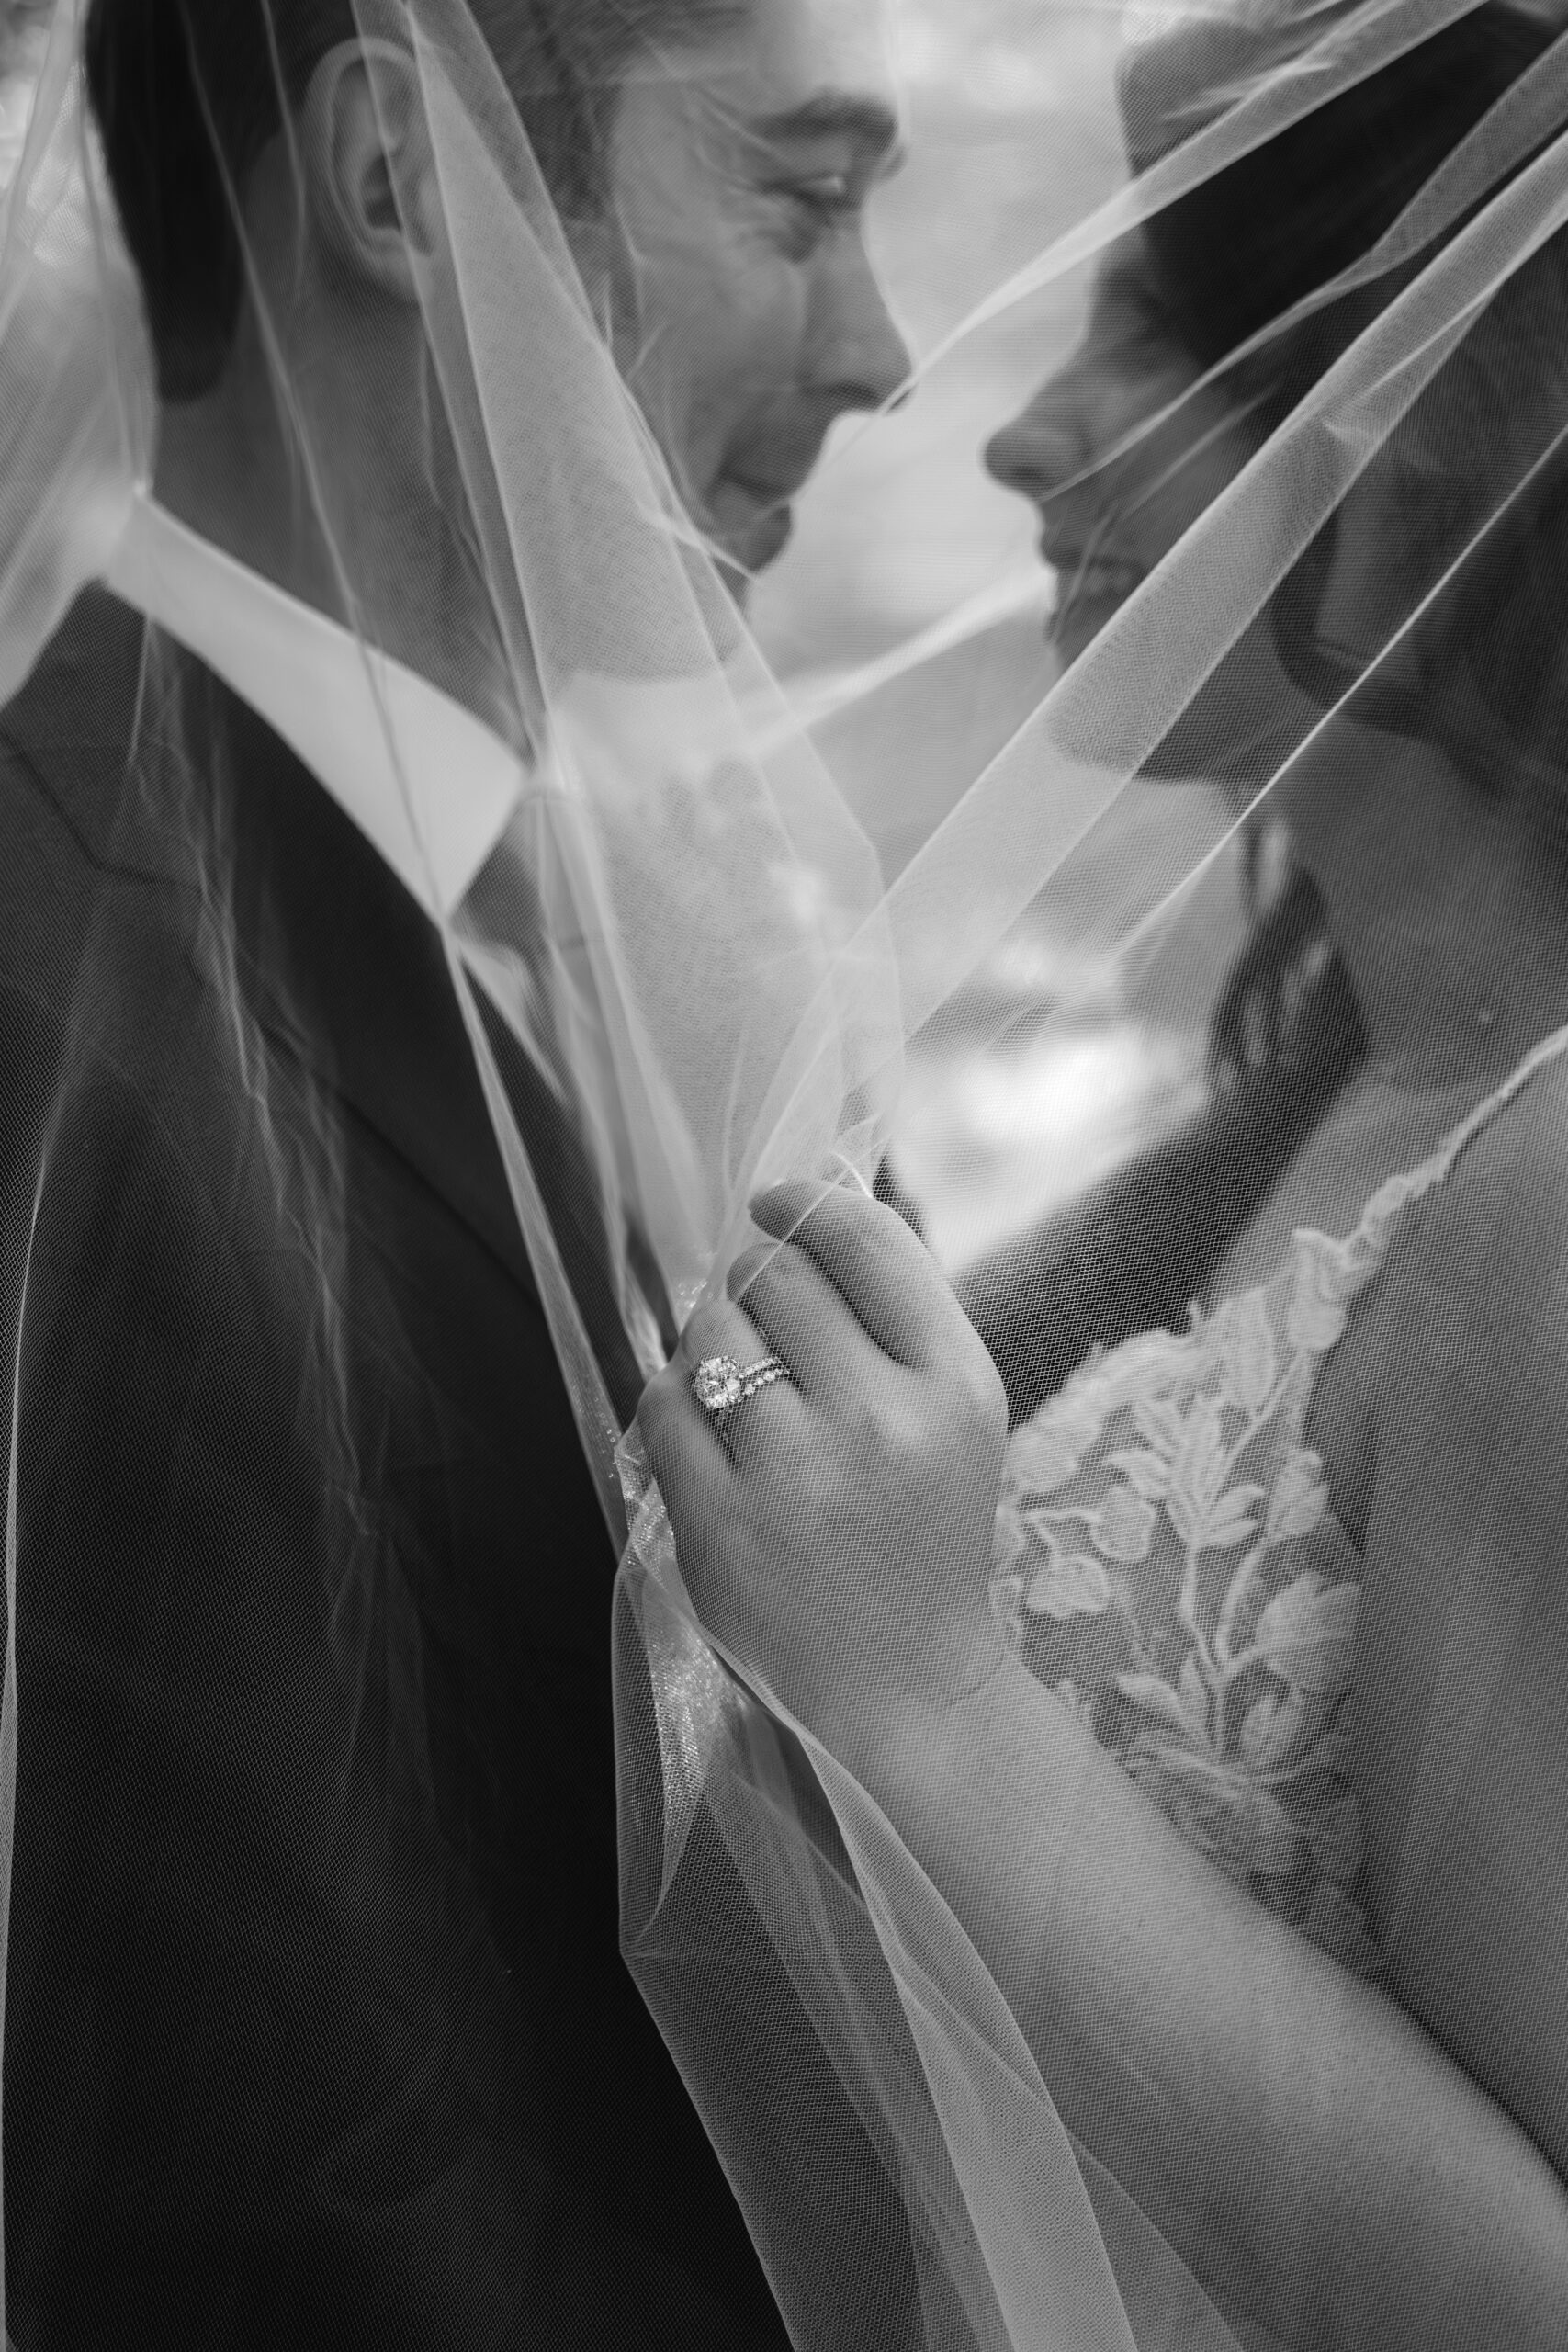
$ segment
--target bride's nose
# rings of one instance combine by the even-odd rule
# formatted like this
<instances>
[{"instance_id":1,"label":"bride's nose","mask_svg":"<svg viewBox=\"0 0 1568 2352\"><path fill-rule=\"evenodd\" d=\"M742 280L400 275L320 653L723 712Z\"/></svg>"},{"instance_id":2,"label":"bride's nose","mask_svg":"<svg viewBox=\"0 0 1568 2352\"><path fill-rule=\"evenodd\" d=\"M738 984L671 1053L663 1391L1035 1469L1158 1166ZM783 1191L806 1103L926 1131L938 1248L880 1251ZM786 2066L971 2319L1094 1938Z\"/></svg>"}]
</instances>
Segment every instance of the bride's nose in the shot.
<instances>
[{"instance_id":1,"label":"bride's nose","mask_svg":"<svg viewBox=\"0 0 1568 2352\"><path fill-rule=\"evenodd\" d=\"M1072 383L1065 378L1055 378L1044 385L1021 414L994 435L984 452L987 471L1003 486L1037 503L1084 471L1089 453Z\"/></svg>"}]
</instances>

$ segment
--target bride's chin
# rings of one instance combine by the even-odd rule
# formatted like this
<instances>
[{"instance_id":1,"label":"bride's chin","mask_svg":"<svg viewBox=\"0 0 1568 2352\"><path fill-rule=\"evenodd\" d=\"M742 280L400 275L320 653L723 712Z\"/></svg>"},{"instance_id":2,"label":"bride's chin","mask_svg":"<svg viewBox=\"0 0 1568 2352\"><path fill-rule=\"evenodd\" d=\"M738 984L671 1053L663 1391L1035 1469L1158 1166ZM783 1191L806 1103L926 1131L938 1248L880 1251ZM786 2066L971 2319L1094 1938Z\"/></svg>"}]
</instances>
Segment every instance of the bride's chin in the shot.
<instances>
[{"instance_id":1,"label":"bride's chin","mask_svg":"<svg viewBox=\"0 0 1568 2352\"><path fill-rule=\"evenodd\" d=\"M1063 672L1072 665L1100 636L1122 607L1122 600L1074 598L1053 612L1046 628L1047 641L1057 655Z\"/></svg>"},{"instance_id":2,"label":"bride's chin","mask_svg":"<svg viewBox=\"0 0 1568 2352\"><path fill-rule=\"evenodd\" d=\"M1247 723L1247 714L1226 701L1223 689L1211 683L1176 719L1145 763L1141 773L1148 778L1164 782L1201 783L1216 789L1235 818L1245 816L1258 801L1261 778L1288 757L1295 743L1272 723Z\"/></svg>"},{"instance_id":3,"label":"bride's chin","mask_svg":"<svg viewBox=\"0 0 1568 2352\"><path fill-rule=\"evenodd\" d=\"M1173 714L1166 733L1138 765L1138 773L1149 780L1175 783L1201 782L1219 786L1229 797L1249 805L1257 797L1257 763L1260 750L1279 728L1277 711L1261 719L1239 707L1235 689L1221 682L1210 681L1186 707ZM1074 597L1051 616L1045 634L1064 673L1098 641L1130 599ZM1108 690L1114 690L1114 680L1107 673Z\"/></svg>"}]
</instances>

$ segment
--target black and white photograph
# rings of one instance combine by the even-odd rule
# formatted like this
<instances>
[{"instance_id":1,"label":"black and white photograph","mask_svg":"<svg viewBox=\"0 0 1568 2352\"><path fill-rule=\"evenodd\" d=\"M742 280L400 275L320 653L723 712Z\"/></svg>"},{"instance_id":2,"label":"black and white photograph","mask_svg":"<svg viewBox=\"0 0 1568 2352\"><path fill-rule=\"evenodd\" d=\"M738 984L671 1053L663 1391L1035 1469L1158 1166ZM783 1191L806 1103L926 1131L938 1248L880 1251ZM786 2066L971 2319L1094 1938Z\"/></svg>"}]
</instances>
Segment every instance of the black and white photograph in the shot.
<instances>
[{"instance_id":1,"label":"black and white photograph","mask_svg":"<svg viewBox=\"0 0 1568 2352\"><path fill-rule=\"evenodd\" d=\"M1568 0L0 0L0 2352L1560 2352L1568 2343Z\"/></svg>"}]
</instances>

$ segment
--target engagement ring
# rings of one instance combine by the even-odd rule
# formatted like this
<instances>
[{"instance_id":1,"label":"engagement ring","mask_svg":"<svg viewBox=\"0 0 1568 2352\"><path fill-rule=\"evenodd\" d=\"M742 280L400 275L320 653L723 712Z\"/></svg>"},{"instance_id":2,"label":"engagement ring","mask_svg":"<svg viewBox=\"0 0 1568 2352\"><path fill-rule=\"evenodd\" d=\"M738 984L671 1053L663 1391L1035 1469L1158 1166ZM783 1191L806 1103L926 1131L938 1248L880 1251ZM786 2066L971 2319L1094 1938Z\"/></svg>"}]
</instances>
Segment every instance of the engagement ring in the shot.
<instances>
[{"instance_id":1,"label":"engagement ring","mask_svg":"<svg viewBox=\"0 0 1568 2352\"><path fill-rule=\"evenodd\" d=\"M692 1374L692 1390L699 1405L715 1423L721 1436L726 1436L733 1416L744 1403L772 1385L793 1381L794 1376L787 1365L777 1356L771 1356L746 1369L732 1359L722 1355L705 1359Z\"/></svg>"}]
</instances>

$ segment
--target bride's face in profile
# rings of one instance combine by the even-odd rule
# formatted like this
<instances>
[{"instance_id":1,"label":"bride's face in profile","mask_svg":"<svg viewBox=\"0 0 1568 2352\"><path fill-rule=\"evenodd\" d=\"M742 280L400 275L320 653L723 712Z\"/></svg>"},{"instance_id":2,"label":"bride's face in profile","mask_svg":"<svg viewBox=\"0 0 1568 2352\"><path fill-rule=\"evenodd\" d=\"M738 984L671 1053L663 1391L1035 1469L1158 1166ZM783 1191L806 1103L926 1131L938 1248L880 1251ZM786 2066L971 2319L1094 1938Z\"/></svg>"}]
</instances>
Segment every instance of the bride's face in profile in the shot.
<instances>
[{"instance_id":1,"label":"bride's face in profile","mask_svg":"<svg viewBox=\"0 0 1568 2352\"><path fill-rule=\"evenodd\" d=\"M1255 456L1267 435L1259 418L1240 407L1223 380L1203 382L1204 368L1178 334L1160 292L1143 235L1135 231L1110 252L1096 278L1083 337L1072 356L987 447L987 464L995 480L1035 504L1041 516L1041 553L1058 579L1050 636L1064 667L1077 659ZM1228 757L1250 752L1303 705L1277 656L1269 618L1264 613L1172 731L1157 761L1163 774L1224 776Z\"/></svg>"},{"instance_id":2,"label":"bride's face in profile","mask_svg":"<svg viewBox=\"0 0 1568 2352\"><path fill-rule=\"evenodd\" d=\"M1109 254L1094 285L1085 333L1073 355L987 447L989 472L1039 509L1042 555L1058 580L1050 635L1065 668L1079 656L1255 457L1268 435L1260 413L1244 405L1223 376L1212 379L1181 337L1163 297L1142 232L1134 232ZM1328 575L1321 582L1312 628L1317 646L1338 663L1338 695L1359 673L1408 686L1414 650L1393 625L1459 551L1486 502L1490 466L1444 405L1423 401L1398 424L1339 502ZM1269 742L1294 752L1313 733L1312 755L1293 759L1278 803L1282 808L1315 792L1325 765L1343 764L1359 719L1348 707L1324 727L1324 705L1287 673L1266 607L1172 725L1145 772L1220 781L1256 774L1256 755ZM1530 401L1527 378L1512 395L1517 416ZM1266 498L1250 510L1257 527L1269 528Z\"/></svg>"},{"instance_id":3,"label":"bride's face in profile","mask_svg":"<svg viewBox=\"0 0 1568 2352\"><path fill-rule=\"evenodd\" d=\"M1044 382L1023 412L990 442L986 459L993 477L1036 505L1042 517L1041 552L1059 581L1051 636L1066 665L1080 653L1247 464L1262 442L1262 432L1236 410L1222 384L1201 385L1202 368L1176 335L1159 294L1141 233L1134 232L1111 251L1097 277L1083 339L1066 364Z\"/></svg>"}]
</instances>

